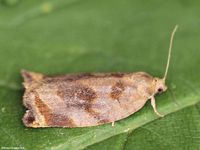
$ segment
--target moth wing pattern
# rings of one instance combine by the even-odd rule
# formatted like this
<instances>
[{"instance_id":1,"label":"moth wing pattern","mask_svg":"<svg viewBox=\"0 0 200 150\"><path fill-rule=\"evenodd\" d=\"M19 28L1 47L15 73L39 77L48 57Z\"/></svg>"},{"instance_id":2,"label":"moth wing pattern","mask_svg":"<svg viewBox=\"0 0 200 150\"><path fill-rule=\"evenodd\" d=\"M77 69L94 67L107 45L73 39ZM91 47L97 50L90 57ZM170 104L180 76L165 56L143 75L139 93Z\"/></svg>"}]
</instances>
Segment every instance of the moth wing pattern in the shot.
<instances>
[{"instance_id":1,"label":"moth wing pattern","mask_svg":"<svg viewBox=\"0 0 200 150\"><path fill-rule=\"evenodd\" d=\"M79 127L94 126L107 123L113 122L127 117L132 114L136 112L143 107L147 100L148 94L144 95L145 91L143 91L148 89L140 85L147 85L152 81L152 77L145 73L131 73L127 74L117 73L108 73L82 74L68 75L51 77L40 74L35 73L23 72L23 76L28 74L28 77L35 80L28 80L30 85L26 87L26 91L24 95L24 104L28 109L23 119L25 125L31 127ZM143 82L142 84L139 82Z\"/></svg>"}]
</instances>

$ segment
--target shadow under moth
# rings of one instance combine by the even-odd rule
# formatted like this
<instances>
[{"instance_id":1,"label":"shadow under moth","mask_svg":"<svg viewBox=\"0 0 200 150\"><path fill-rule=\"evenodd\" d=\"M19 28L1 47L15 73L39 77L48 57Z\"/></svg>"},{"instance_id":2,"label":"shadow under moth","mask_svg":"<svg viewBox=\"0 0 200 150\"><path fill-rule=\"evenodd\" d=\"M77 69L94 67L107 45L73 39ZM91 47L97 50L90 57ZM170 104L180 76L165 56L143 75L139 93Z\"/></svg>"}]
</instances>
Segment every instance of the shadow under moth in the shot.
<instances>
[{"instance_id":1,"label":"shadow under moth","mask_svg":"<svg viewBox=\"0 0 200 150\"><path fill-rule=\"evenodd\" d=\"M23 104L27 109L23 119L24 126L35 128L44 127L82 127L95 126L107 123L112 123L113 126L115 121L123 119L140 110L149 99L151 100L151 104L155 113L159 116L163 116L157 110L154 96L158 93L161 93L167 90L165 83L169 66L173 39L176 30L178 26L176 26L171 35L168 57L165 73L163 78L152 77L152 76L144 72L126 73L95 73L75 74L71 74L56 76L47 76L39 73L29 72L22 69L22 74L24 81L25 92L23 98Z\"/></svg>"}]
</instances>

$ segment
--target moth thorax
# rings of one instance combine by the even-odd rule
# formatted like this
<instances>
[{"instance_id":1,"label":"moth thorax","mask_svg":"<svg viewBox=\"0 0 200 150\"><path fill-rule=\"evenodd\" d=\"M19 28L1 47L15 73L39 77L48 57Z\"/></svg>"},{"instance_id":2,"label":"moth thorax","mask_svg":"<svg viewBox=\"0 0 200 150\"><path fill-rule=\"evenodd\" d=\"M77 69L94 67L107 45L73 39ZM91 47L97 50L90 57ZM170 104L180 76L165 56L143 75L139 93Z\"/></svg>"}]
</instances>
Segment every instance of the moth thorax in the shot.
<instances>
[{"instance_id":1,"label":"moth thorax","mask_svg":"<svg viewBox=\"0 0 200 150\"><path fill-rule=\"evenodd\" d=\"M165 85L165 81L166 80L162 79L156 77L153 79L154 83L154 89L155 93L159 93L159 94L167 90L167 86Z\"/></svg>"}]
</instances>

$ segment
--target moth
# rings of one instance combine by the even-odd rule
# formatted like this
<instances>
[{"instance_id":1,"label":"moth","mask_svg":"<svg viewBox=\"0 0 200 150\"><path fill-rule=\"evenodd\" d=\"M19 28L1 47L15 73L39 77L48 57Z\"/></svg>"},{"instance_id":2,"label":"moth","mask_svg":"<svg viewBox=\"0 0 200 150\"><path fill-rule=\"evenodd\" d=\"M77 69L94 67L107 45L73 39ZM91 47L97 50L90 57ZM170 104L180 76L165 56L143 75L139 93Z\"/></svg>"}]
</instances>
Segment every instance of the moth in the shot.
<instances>
[{"instance_id":1,"label":"moth","mask_svg":"<svg viewBox=\"0 0 200 150\"><path fill-rule=\"evenodd\" d=\"M167 90L167 87L165 83L168 71L170 61L173 38L178 26L176 26L171 34L167 63L165 73L163 78L152 77L152 76L144 72L126 73L95 73L75 74L71 74L55 76L48 76L38 73L22 70L22 74L24 81L25 92L23 98L23 103L27 110L22 120L25 126L34 128L45 127L84 127L95 126L108 123L112 123L114 126L114 122L130 116L142 108L147 101L150 100L154 111L160 117L164 116L157 111L154 95L159 94Z\"/></svg>"}]
</instances>

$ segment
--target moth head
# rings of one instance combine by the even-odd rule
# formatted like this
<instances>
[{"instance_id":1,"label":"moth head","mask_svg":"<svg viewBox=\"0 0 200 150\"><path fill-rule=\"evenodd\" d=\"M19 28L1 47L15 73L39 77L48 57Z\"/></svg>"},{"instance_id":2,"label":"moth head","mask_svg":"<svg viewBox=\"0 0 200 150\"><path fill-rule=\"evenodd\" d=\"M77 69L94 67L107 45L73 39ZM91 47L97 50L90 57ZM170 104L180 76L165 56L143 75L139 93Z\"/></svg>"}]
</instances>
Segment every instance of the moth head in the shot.
<instances>
[{"instance_id":1,"label":"moth head","mask_svg":"<svg viewBox=\"0 0 200 150\"><path fill-rule=\"evenodd\" d=\"M161 93L167 90L167 86L165 84L165 80L166 82L169 67L171 56L171 52L173 43L173 39L176 31L178 27L178 25L176 25L171 34L170 42L169 47L167 62L166 68L165 70L164 77L162 79L158 78L154 78L153 81L154 89L153 89L155 94L160 93Z\"/></svg>"},{"instance_id":2,"label":"moth head","mask_svg":"<svg viewBox=\"0 0 200 150\"><path fill-rule=\"evenodd\" d=\"M154 83L154 92L159 94L167 90L167 85L166 87L165 81L166 80L162 79L156 77L156 78L153 79Z\"/></svg>"}]
</instances>

